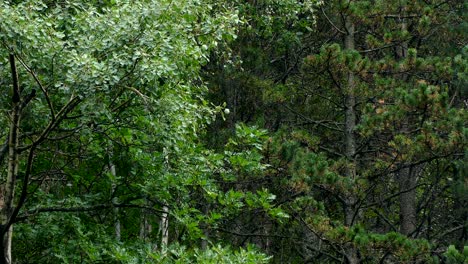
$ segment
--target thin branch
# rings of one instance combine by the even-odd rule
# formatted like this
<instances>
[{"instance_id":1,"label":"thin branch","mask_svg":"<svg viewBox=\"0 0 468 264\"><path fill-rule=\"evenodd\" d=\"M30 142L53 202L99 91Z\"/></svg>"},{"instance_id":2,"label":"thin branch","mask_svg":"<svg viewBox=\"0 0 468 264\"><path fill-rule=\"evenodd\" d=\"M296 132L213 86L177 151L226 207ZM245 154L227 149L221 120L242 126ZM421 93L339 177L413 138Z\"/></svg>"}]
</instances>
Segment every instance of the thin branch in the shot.
<instances>
[{"instance_id":1,"label":"thin branch","mask_svg":"<svg viewBox=\"0 0 468 264\"><path fill-rule=\"evenodd\" d=\"M344 157L344 154L342 153L340 153L329 148L327 148L321 145L319 145L319 149L322 150L326 151L327 153L335 155L339 157Z\"/></svg>"},{"instance_id":2,"label":"thin branch","mask_svg":"<svg viewBox=\"0 0 468 264\"><path fill-rule=\"evenodd\" d=\"M76 127L75 131L72 132L61 136L55 137L47 137L47 140L52 141L59 141L64 139L69 138L75 135L77 131L78 131L83 127L81 126L77 128Z\"/></svg>"},{"instance_id":3,"label":"thin branch","mask_svg":"<svg viewBox=\"0 0 468 264\"><path fill-rule=\"evenodd\" d=\"M51 101L47 91L44 87L40 81L38 77L35 73L24 61L19 54L15 54L15 56L22 65L26 70L34 79L38 85L44 95L50 110L52 118L52 120L55 120L56 117L54 109Z\"/></svg>"},{"instance_id":4,"label":"thin branch","mask_svg":"<svg viewBox=\"0 0 468 264\"><path fill-rule=\"evenodd\" d=\"M303 218L298 215L294 215L293 217L298 219L306 228L320 240L326 243L336 251L344 256L346 256L346 254L342 251L344 250L339 250L332 242L325 237L320 234L312 228L309 225ZM297 213L292 207L288 206L290 210L291 210Z\"/></svg>"},{"instance_id":5,"label":"thin branch","mask_svg":"<svg viewBox=\"0 0 468 264\"><path fill-rule=\"evenodd\" d=\"M49 124L43 131L39 137L30 145L25 174L22 187L20 196L17 204L4 227L6 231L14 222L15 222L19 212L25 203L28 192L27 191L29 184L29 180L32 170L33 162L35 154L35 150L43 141L47 139L48 134L63 120L65 116L77 106L82 100L77 97L72 97L68 103L60 110L55 119L51 120Z\"/></svg>"},{"instance_id":6,"label":"thin branch","mask_svg":"<svg viewBox=\"0 0 468 264\"><path fill-rule=\"evenodd\" d=\"M338 194L334 192L333 191L328 189L320 184L314 183L313 185L319 189L324 191L330 194L334 197L339 200L339 202L343 204L344 205L346 205L346 203L345 199Z\"/></svg>"},{"instance_id":7,"label":"thin branch","mask_svg":"<svg viewBox=\"0 0 468 264\"><path fill-rule=\"evenodd\" d=\"M288 110L294 114L295 114L308 122L334 131L343 132L343 130L326 125L324 121L320 121L314 120L296 111L285 104L283 104Z\"/></svg>"},{"instance_id":8,"label":"thin branch","mask_svg":"<svg viewBox=\"0 0 468 264\"><path fill-rule=\"evenodd\" d=\"M66 115L74 109L74 108L83 100L78 97L72 97L67 104L63 106L59 112L57 114L55 119L51 120L47 126L42 132L36 140L34 140L32 144L19 148L17 149L20 153L25 150L37 147L37 146L45 140L46 140L49 133L60 124L63 119L65 119Z\"/></svg>"},{"instance_id":9,"label":"thin branch","mask_svg":"<svg viewBox=\"0 0 468 264\"><path fill-rule=\"evenodd\" d=\"M399 19L416 18L418 18L422 16L420 15L413 14L411 15L405 15L403 16L399 14L388 14L383 16L384 18Z\"/></svg>"},{"instance_id":10,"label":"thin branch","mask_svg":"<svg viewBox=\"0 0 468 264\"><path fill-rule=\"evenodd\" d=\"M145 209L154 212L159 213L163 213L163 211L151 207L132 204L115 204L112 203L108 204L101 204L92 206L70 207L53 207L39 208L27 211L24 215L17 217L14 222L15 223L26 220L28 218L37 215L41 213L52 212L63 212L74 213L85 212L96 211L115 208L132 208Z\"/></svg>"},{"instance_id":11,"label":"thin branch","mask_svg":"<svg viewBox=\"0 0 468 264\"><path fill-rule=\"evenodd\" d=\"M29 103L36 95L36 90L34 89L32 89L30 93L24 98L20 105L20 110L24 109Z\"/></svg>"},{"instance_id":12,"label":"thin branch","mask_svg":"<svg viewBox=\"0 0 468 264\"><path fill-rule=\"evenodd\" d=\"M409 192L420 187L426 185L424 184L419 184L411 188L398 192L387 197L382 200L368 204L361 206L357 209L364 208L368 208L382 203L392 199L401 195L402 194Z\"/></svg>"},{"instance_id":13,"label":"thin branch","mask_svg":"<svg viewBox=\"0 0 468 264\"><path fill-rule=\"evenodd\" d=\"M460 225L448 230L436 237L433 241L435 242L448 235L461 229L462 229L468 225L468 224L464 224L466 225Z\"/></svg>"},{"instance_id":14,"label":"thin branch","mask_svg":"<svg viewBox=\"0 0 468 264\"><path fill-rule=\"evenodd\" d=\"M383 47L379 47L371 49L370 49L359 51L357 52L362 53L368 53L381 50L389 48L391 48L397 45L397 43L394 43L394 44L382 46Z\"/></svg>"},{"instance_id":15,"label":"thin branch","mask_svg":"<svg viewBox=\"0 0 468 264\"><path fill-rule=\"evenodd\" d=\"M465 155L462 153L461 153L454 152L443 155L435 156L410 163L409 163L402 165L395 169L391 170L389 170L392 165L391 163L384 171L372 175L368 178L375 179L384 175L391 174L405 168L408 168L430 162L434 160L446 158L453 156L454 157L461 156ZM397 156L395 156L394 161L396 160Z\"/></svg>"},{"instance_id":16,"label":"thin branch","mask_svg":"<svg viewBox=\"0 0 468 264\"><path fill-rule=\"evenodd\" d=\"M337 27L329 18L326 14L323 8L321 8L321 10L325 17L331 26L332 25L339 33L344 34L345 34L347 33Z\"/></svg>"},{"instance_id":17,"label":"thin branch","mask_svg":"<svg viewBox=\"0 0 468 264\"><path fill-rule=\"evenodd\" d=\"M312 256L304 260L304 263L308 263L310 262L315 263L317 262L313 262L321 255L323 255L327 257L332 259L338 263L340 263L343 261L337 257L334 256L326 252L321 250L322 249L312 247L311 245L306 245L306 248L314 251L318 252L318 255L316 256Z\"/></svg>"},{"instance_id":18,"label":"thin branch","mask_svg":"<svg viewBox=\"0 0 468 264\"><path fill-rule=\"evenodd\" d=\"M13 81L13 87L12 102L15 103L19 103L20 101L20 94L21 92L19 86L18 75L16 66L15 61L15 57L13 53L10 53L9 58L10 65L11 69L11 73Z\"/></svg>"},{"instance_id":19,"label":"thin branch","mask_svg":"<svg viewBox=\"0 0 468 264\"><path fill-rule=\"evenodd\" d=\"M312 89L306 89L315 96L317 96L331 103L337 107L337 108L341 108L341 105L337 102L326 96L322 95L320 90L316 92ZM322 88L321 86L320 88Z\"/></svg>"},{"instance_id":20,"label":"thin branch","mask_svg":"<svg viewBox=\"0 0 468 264\"><path fill-rule=\"evenodd\" d=\"M126 86L125 88L130 90L132 91L141 97L145 103L146 105L147 103L147 99L150 98L146 96L140 92L140 91L133 87Z\"/></svg>"},{"instance_id":21,"label":"thin branch","mask_svg":"<svg viewBox=\"0 0 468 264\"><path fill-rule=\"evenodd\" d=\"M272 234L268 234L252 233L248 233L250 234L236 232L234 231L221 228L214 228L214 230L222 232L231 234L236 236L247 237L267 237L284 238L289 239L292 237L278 235Z\"/></svg>"},{"instance_id":22,"label":"thin branch","mask_svg":"<svg viewBox=\"0 0 468 264\"><path fill-rule=\"evenodd\" d=\"M336 79L333 73L330 68L331 64L330 66L330 62L328 59L327 64L327 68L326 70L328 74L329 74L332 80L335 85L335 86L341 90L342 90L342 86L341 85Z\"/></svg>"},{"instance_id":23,"label":"thin branch","mask_svg":"<svg viewBox=\"0 0 468 264\"><path fill-rule=\"evenodd\" d=\"M372 211L374 212L382 219L391 227L393 231L397 232L398 230L398 228L387 218L377 210L373 208Z\"/></svg>"}]
</instances>

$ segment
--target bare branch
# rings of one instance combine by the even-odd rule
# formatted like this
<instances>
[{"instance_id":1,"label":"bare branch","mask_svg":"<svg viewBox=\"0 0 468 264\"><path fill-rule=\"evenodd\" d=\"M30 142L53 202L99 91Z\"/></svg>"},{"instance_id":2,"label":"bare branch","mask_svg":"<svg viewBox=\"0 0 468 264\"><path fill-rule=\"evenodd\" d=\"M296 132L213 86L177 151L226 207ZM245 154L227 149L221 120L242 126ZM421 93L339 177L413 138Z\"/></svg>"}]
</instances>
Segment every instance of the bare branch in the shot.
<instances>
[{"instance_id":1,"label":"bare branch","mask_svg":"<svg viewBox=\"0 0 468 264\"><path fill-rule=\"evenodd\" d=\"M247 237L266 237L285 238L290 238L292 237L278 235L272 234L251 233L241 233L230 230L225 229L221 228L216 228L213 230L219 231L225 233L231 234L236 236Z\"/></svg>"},{"instance_id":2,"label":"bare branch","mask_svg":"<svg viewBox=\"0 0 468 264\"><path fill-rule=\"evenodd\" d=\"M18 103L20 100L20 94L21 92L19 86L18 75L16 66L15 61L15 57L13 53L10 53L9 58L9 60L11 68L11 72L13 83L13 87L12 102L14 103Z\"/></svg>"},{"instance_id":3,"label":"bare branch","mask_svg":"<svg viewBox=\"0 0 468 264\"><path fill-rule=\"evenodd\" d=\"M322 121L314 120L302 114L288 106L289 105L284 104L284 105L288 110L294 114L295 114L308 122L334 131L343 132L343 130L339 128L335 128L330 126L326 124L328 122L326 121Z\"/></svg>"},{"instance_id":4,"label":"bare branch","mask_svg":"<svg viewBox=\"0 0 468 264\"><path fill-rule=\"evenodd\" d=\"M22 65L26 70L34 79L40 88L45 97L51 113L52 118L54 121L56 117L54 109L51 101L47 91L42 84L39 79L35 72L26 64L19 54L15 54L15 56Z\"/></svg>"},{"instance_id":5,"label":"bare branch","mask_svg":"<svg viewBox=\"0 0 468 264\"><path fill-rule=\"evenodd\" d=\"M437 236L434 240L434 242L435 242L450 234L462 229L466 227L468 224L464 224L466 225L460 225L448 230Z\"/></svg>"},{"instance_id":6,"label":"bare branch","mask_svg":"<svg viewBox=\"0 0 468 264\"><path fill-rule=\"evenodd\" d=\"M49 125L45 128L41 134L29 147L29 152L26 165L26 169L22 187L20 196L17 205L14 209L4 227L4 230L8 230L9 227L15 222L19 212L25 203L28 192L29 180L32 170L33 163L36 149L47 137L52 130L64 119L66 115L76 107L81 101L81 99L77 97L72 97L68 103L58 112L56 118L50 121Z\"/></svg>"},{"instance_id":7,"label":"bare branch","mask_svg":"<svg viewBox=\"0 0 468 264\"><path fill-rule=\"evenodd\" d=\"M41 213L52 212L64 212L73 213L86 212L103 210L115 208L133 208L149 210L149 211L157 213L163 213L163 211L151 207L132 204L115 204L109 203L111 204L101 204L92 206L70 207L51 207L39 208L27 211L25 214L20 216L15 219L14 223L20 222L25 220L33 216L37 215Z\"/></svg>"},{"instance_id":8,"label":"bare branch","mask_svg":"<svg viewBox=\"0 0 468 264\"><path fill-rule=\"evenodd\" d=\"M339 33L344 34L345 34L347 33L337 27L330 19L326 14L323 8L321 8L321 10L325 17L331 26L332 25Z\"/></svg>"}]
</instances>

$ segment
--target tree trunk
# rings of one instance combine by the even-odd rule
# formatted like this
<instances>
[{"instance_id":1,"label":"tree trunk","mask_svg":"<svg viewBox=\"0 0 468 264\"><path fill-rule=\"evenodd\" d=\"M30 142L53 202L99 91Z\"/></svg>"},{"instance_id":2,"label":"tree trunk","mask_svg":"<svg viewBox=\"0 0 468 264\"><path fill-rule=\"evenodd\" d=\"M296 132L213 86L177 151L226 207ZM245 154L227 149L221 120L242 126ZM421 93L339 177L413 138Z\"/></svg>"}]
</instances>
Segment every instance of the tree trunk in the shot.
<instances>
[{"instance_id":1,"label":"tree trunk","mask_svg":"<svg viewBox=\"0 0 468 264\"><path fill-rule=\"evenodd\" d=\"M20 91L14 55L10 54L9 58L10 62L13 84L12 108L10 118L11 121L9 129L8 148L8 167L6 183L2 188L2 191L0 205L2 206L0 211L2 243L2 255L0 261L0 263L12 263L11 251L12 243L13 226L9 223L11 214L13 210L14 191L18 172L18 144L21 106L20 105Z\"/></svg>"},{"instance_id":2,"label":"tree trunk","mask_svg":"<svg viewBox=\"0 0 468 264\"><path fill-rule=\"evenodd\" d=\"M408 236L413 233L416 228L416 173L410 168L403 168L397 173L397 177L399 186L400 196L399 194L400 214L400 233Z\"/></svg>"},{"instance_id":3,"label":"tree trunk","mask_svg":"<svg viewBox=\"0 0 468 264\"><path fill-rule=\"evenodd\" d=\"M165 252L168 246L169 236L168 230L169 228L169 215L168 217L169 210L168 206L163 206L162 211L163 209L163 213L162 213L160 226L161 232L161 248L163 252Z\"/></svg>"},{"instance_id":4,"label":"tree trunk","mask_svg":"<svg viewBox=\"0 0 468 264\"><path fill-rule=\"evenodd\" d=\"M356 115L355 111L356 99L354 94L355 80L354 72L349 71L347 75L347 83L345 89L345 132L344 130L345 138L345 153L348 163L346 167L346 176L353 179L356 177L356 165L355 163L356 147L354 132L356 125ZM345 199L345 225L349 227L353 225L356 214L356 199L352 189ZM347 33L344 42L346 50L354 50L355 46L355 41L354 37L355 29L354 25L349 15L345 19L345 28ZM351 264L360 263L357 255L357 251L351 243L346 249L346 253L348 261Z\"/></svg>"},{"instance_id":5,"label":"tree trunk","mask_svg":"<svg viewBox=\"0 0 468 264\"><path fill-rule=\"evenodd\" d=\"M152 226L148 220L148 214L147 209L142 209L141 212L141 216L140 229L139 236L141 240L146 241L147 241L148 238L152 231ZM147 205L149 204L147 200L145 198L145 205Z\"/></svg>"},{"instance_id":6,"label":"tree trunk","mask_svg":"<svg viewBox=\"0 0 468 264\"><path fill-rule=\"evenodd\" d=\"M399 197L400 217L400 233L409 236L416 230L416 199L417 169L414 167L404 167L397 172L397 179L400 193ZM408 49L408 43L404 41L397 47L396 54L397 59L403 60L407 57ZM407 133L410 122L409 118L405 116L400 133ZM400 18L401 28L402 32L407 30L407 23L404 18ZM405 17L405 6L401 6L401 16ZM409 77L402 73L401 79L406 81ZM403 161L401 165L403 166L407 166L407 162Z\"/></svg>"},{"instance_id":7,"label":"tree trunk","mask_svg":"<svg viewBox=\"0 0 468 264\"><path fill-rule=\"evenodd\" d=\"M116 207L113 208L114 216L114 224L115 234L117 241L120 241L121 237L121 226L119 218L119 209ZM111 188L111 195L115 195L116 185L115 183L116 179L116 170L115 165L112 161L113 156L111 153L110 157L109 166L110 172L113 177L112 181L113 181ZM112 203L117 205L118 201L117 197L112 197Z\"/></svg>"}]
</instances>

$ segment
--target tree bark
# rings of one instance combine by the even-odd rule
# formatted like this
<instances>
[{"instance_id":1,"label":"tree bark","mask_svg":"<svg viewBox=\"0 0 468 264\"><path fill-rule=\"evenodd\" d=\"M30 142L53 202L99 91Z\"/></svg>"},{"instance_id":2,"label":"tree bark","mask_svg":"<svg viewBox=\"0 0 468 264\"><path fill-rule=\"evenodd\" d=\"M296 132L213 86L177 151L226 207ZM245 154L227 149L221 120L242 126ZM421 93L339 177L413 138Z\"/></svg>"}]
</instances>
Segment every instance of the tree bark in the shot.
<instances>
[{"instance_id":1,"label":"tree bark","mask_svg":"<svg viewBox=\"0 0 468 264\"><path fill-rule=\"evenodd\" d=\"M10 54L9 57L10 64L13 83L12 104L12 109L10 115L10 119L11 121L9 129L8 150L8 166L6 184L1 188L2 194L0 203L1 207L0 214L2 230L1 228L2 242L2 255L0 261L0 263L12 263L11 251L12 235L13 226L9 223L11 214L13 210L14 191L18 172L18 144L21 109L20 96L21 91L20 91L17 71L16 67L14 54Z\"/></svg>"},{"instance_id":2,"label":"tree bark","mask_svg":"<svg viewBox=\"0 0 468 264\"><path fill-rule=\"evenodd\" d=\"M355 110L356 100L354 93L355 81L355 77L353 72L350 69L347 74L347 83L345 87L345 129L344 133L345 139L345 154L348 163L346 167L346 176L355 180L356 174L356 165L355 161L356 149L356 143L354 133L356 125L356 114ZM353 191L351 190L345 199L345 226L349 227L353 226L355 215L356 217L356 198ZM345 19L345 25L346 33L344 42L346 50L355 50L355 41L354 37L355 31L355 27L349 15ZM359 263L359 259L357 255L357 251L351 243L346 250L346 255L349 263L352 264Z\"/></svg>"},{"instance_id":3,"label":"tree bark","mask_svg":"<svg viewBox=\"0 0 468 264\"><path fill-rule=\"evenodd\" d=\"M117 174L116 173L116 169L115 165L112 161L113 156L113 152L111 150L111 154L109 158L109 167L111 175L113 176L111 190L111 195L115 197L112 198L112 204L118 204L118 201L116 196L115 198L116 182L115 184ZM121 237L121 226L119 218L119 208L115 207L113 208L114 218L114 224L115 234L117 241L120 241Z\"/></svg>"},{"instance_id":4,"label":"tree bark","mask_svg":"<svg viewBox=\"0 0 468 264\"><path fill-rule=\"evenodd\" d=\"M146 241L148 238L152 231L152 225L149 223L148 218L147 210L145 209L143 209L141 210L142 214L140 225L140 230L139 235L140 239Z\"/></svg>"},{"instance_id":5,"label":"tree bark","mask_svg":"<svg viewBox=\"0 0 468 264\"><path fill-rule=\"evenodd\" d=\"M161 230L161 248L163 252L165 252L168 246L169 236L169 231L168 233L169 225L169 215L168 217L169 210L168 206L164 205L162 209L163 211L161 218L160 228Z\"/></svg>"},{"instance_id":6,"label":"tree bark","mask_svg":"<svg viewBox=\"0 0 468 264\"><path fill-rule=\"evenodd\" d=\"M161 249L163 253L164 254L165 254L168 246L169 238L169 209L168 205L163 205L162 209L162 213L160 222L161 240ZM168 148L164 148L163 152L164 156L164 166L167 171L170 171L169 152Z\"/></svg>"},{"instance_id":7,"label":"tree bark","mask_svg":"<svg viewBox=\"0 0 468 264\"><path fill-rule=\"evenodd\" d=\"M400 233L409 236L415 231L417 218L416 213L416 197L417 171L417 167L406 167L406 163L404 160L401 165L405 166L396 173L400 193L399 197L400 217ZM403 60L407 57L408 49L408 43L404 41L397 47L396 54L397 59ZM407 23L405 18L405 6L401 6L401 15L400 22L402 31L407 31ZM400 133L408 133L408 128L410 121L408 117L404 119ZM405 74L402 74L401 79L406 81L409 77Z\"/></svg>"},{"instance_id":8,"label":"tree bark","mask_svg":"<svg viewBox=\"0 0 468 264\"><path fill-rule=\"evenodd\" d=\"M416 174L412 168L404 168L397 173L397 177L399 186L399 191L402 193L399 195L400 213L400 233L408 236L412 234L416 228L416 189L415 187L417 182L416 179Z\"/></svg>"}]
</instances>

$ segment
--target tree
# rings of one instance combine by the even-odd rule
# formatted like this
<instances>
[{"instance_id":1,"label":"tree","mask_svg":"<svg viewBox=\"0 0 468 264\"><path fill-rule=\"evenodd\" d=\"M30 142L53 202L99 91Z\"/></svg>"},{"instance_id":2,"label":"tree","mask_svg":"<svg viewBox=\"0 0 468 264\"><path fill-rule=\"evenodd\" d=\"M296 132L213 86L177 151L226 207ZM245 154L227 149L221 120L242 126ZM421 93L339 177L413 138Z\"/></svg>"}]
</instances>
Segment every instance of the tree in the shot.
<instances>
[{"instance_id":1,"label":"tree","mask_svg":"<svg viewBox=\"0 0 468 264\"><path fill-rule=\"evenodd\" d=\"M292 218L269 232L270 237L281 236L277 251L291 250L283 245L284 239L297 246L289 257L298 261L346 261L353 263L364 261L429 261L433 255L443 259L439 252L444 251L449 243L458 243L460 237L464 237L464 215L446 221L439 217L442 206L461 213L460 207L454 205L461 199L450 190L453 173L452 167L463 159L466 137L461 120L466 119L462 96L457 92L466 80L462 73L466 61L460 36L463 26L461 14L464 6L461 2L389 1L331 1L323 4L318 15L317 32L299 40L300 51L275 49L269 47L283 47L276 41L282 33L272 36L248 35L247 40L236 47L245 72L242 78L214 88L214 92L249 89L254 92L237 93L234 98L236 102L247 102L244 110L235 102L230 106L242 109L242 113L231 117L264 125L272 131L277 131L266 157L272 168L265 177L271 181L266 183ZM286 65L295 65L290 68L276 68L276 57ZM290 35L301 35L301 29L289 26ZM261 12L261 3L251 5ZM296 42L290 40L289 47L296 47ZM441 35L453 41L441 41ZM229 106L230 95L226 93L226 100ZM443 48L434 45L444 42ZM308 57L301 52L310 51Z\"/></svg>"},{"instance_id":2,"label":"tree","mask_svg":"<svg viewBox=\"0 0 468 264\"><path fill-rule=\"evenodd\" d=\"M238 20L236 12L216 1L93 1L86 3L79 1L5 1L0 4L1 77L2 86L13 86L13 92L1 99L6 114L0 118L3 125L10 128L8 134L3 134L2 160L7 166L2 171L2 248L1 263L12 263L11 247L19 261L27 263L93 261L129 261L135 259L191 258L199 253L190 244L200 239L199 225L203 214L192 207L189 196L195 188L218 190L209 175L215 168L212 153L203 147L199 139L205 127L222 108L209 105L202 97L206 89L200 77L200 69L208 60L208 52L226 40L234 37L234 27ZM236 251L214 245L212 250L196 258L215 259L223 256L261 262L266 260L266 256L250 251ZM142 214L155 226L159 219L175 219L163 228L170 231L162 235L162 246L155 232L147 234L151 239L150 243L136 239ZM168 239L190 245L170 247ZM13 225L16 234L12 242Z\"/></svg>"},{"instance_id":3,"label":"tree","mask_svg":"<svg viewBox=\"0 0 468 264\"><path fill-rule=\"evenodd\" d=\"M466 185L466 77L465 4L461 1L228 1L199 0L127 1L45 1L20 0L0 2L0 85L11 92L0 95L0 122L6 129L0 133L0 177L1 263L154 262L183 263L193 262L214 263L430 263L463 261L467 234Z\"/></svg>"}]
</instances>

